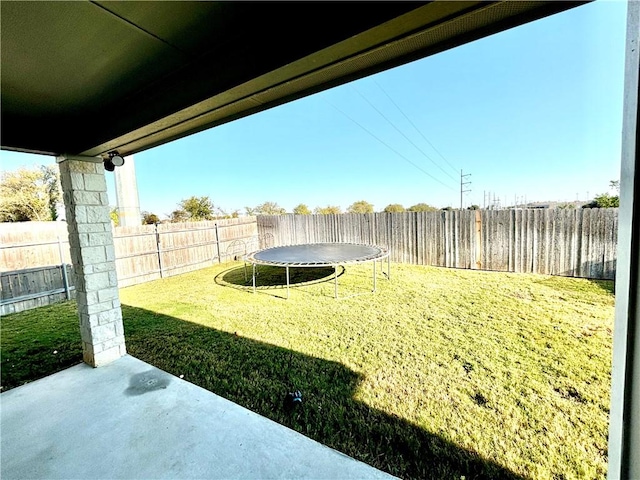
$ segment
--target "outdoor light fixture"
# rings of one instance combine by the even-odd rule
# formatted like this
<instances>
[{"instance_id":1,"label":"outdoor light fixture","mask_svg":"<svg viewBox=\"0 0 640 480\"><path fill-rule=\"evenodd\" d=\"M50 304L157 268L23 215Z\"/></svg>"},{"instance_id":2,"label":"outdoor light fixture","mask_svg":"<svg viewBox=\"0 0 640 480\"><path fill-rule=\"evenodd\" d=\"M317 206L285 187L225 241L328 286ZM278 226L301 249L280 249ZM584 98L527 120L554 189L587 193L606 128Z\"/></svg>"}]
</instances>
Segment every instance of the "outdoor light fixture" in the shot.
<instances>
[{"instance_id":1,"label":"outdoor light fixture","mask_svg":"<svg viewBox=\"0 0 640 480\"><path fill-rule=\"evenodd\" d=\"M125 162L123 157L116 152L110 152L108 158L104 160L104 166L105 170L112 172L118 166L122 166Z\"/></svg>"}]
</instances>

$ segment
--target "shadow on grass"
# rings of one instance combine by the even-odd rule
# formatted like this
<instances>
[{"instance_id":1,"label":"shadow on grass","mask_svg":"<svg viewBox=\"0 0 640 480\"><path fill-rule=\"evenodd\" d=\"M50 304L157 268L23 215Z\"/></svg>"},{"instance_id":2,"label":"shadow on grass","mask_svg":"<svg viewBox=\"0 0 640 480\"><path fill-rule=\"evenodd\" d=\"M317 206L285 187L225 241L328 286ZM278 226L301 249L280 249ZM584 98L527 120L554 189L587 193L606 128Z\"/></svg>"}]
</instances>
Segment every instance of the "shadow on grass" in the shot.
<instances>
[{"instance_id":1,"label":"shadow on grass","mask_svg":"<svg viewBox=\"0 0 640 480\"><path fill-rule=\"evenodd\" d=\"M537 281L535 283L546 285L556 289L566 290L579 292L584 289L578 284L574 284L566 282L563 282L563 276L549 276ZM574 277L580 280L596 286L600 290L612 296L615 296L615 280L607 280L588 278L584 278Z\"/></svg>"},{"instance_id":2,"label":"shadow on grass","mask_svg":"<svg viewBox=\"0 0 640 480\"><path fill-rule=\"evenodd\" d=\"M296 287L331 282L335 279L335 271L333 267L289 267L289 283L291 287ZM256 290L262 292L273 290L285 292L281 298L286 298L286 269L283 267L261 266L256 267ZM245 266L234 267L217 274L214 280L216 284L249 292L253 292L252 265L248 264ZM338 278L345 273L345 268L341 265L338 269Z\"/></svg>"},{"instance_id":3,"label":"shadow on grass","mask_svg":"<svg viewBox=\"0 0 640 480\"><path fill-rule=\"evenodd\" d=\"M579 269L570 270L560 273L561 276L583 278L599 287L604 291L612 295L615 295L615 283L616 261L607 260L609 261L587 261L582 263Z\"/></svg>"},{"instance_id":4,"label":"shadow on grass","mask_svg":"<svg viewBox=\"0 0 640 480\"><path fill-rule=\"evenodd\" d=\"M2 392L21 385L47 376L82 362L82 347L78 322L78 315L75 301L71 301L43 307L3 317L0 354L0 388Z\"/></svg>"},{"instance_id":5,"label":"shadow on grass","mask_svg":"<svg viewBox=\"0 0 640 480\"><path fill-rule=\"evenodd\" d=\"M513 472L457 446L438 435L430 433L401 419L371 408L353 398L361 376L341 364L313 357L146 310L122 305L129 354L213 392L355 458L395 475L405 478L478 478L521 478ZM301 390L304 400L300 407L290 412L282 406L286 392Z\"/></svg>"},{"instance_id":6,"label":"shadow on grass","mask_svg":"<svg viewBox=\"0 0 640 480\"><path fill-rule=\"evenodd\" d=\"M589 279L590 282L596 285L604 291L613 296L615 296L615 281L613 280L603 280Z\"/></svg>"},{"instance_id":7,"label":"shadow on grass","mask_svg":"<svg viewBox=\"0 0 640 480\"><path fill-rule=\"evenodd\" d=\"M289 282L291 286L304 285L327 282L333 280L334 276L334 267L290 267L290 275ZM246 275L244 266L230 268L216 275L215 280L218 285L241 287L245 289L252 286L252 265L246 265ZM286 269L283 267L265 266L259 266L256 271L256 287L261 289L282 287L286 286ZM345 271L344 267L340 266L338 276L343 275Z\"/></svg>"}]
</instances>

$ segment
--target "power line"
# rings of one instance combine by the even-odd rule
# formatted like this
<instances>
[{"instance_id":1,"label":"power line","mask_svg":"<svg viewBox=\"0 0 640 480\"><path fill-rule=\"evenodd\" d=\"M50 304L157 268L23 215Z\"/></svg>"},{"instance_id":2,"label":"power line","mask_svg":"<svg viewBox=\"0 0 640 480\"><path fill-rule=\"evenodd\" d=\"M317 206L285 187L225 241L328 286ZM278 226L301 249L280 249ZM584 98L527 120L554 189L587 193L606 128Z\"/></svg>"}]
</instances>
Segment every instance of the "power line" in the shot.
<instances>
[{"instance_id":1,"label":"power line","mask_svg":"<svg viewBox=\"0 0 640 480\"><path fill-rule=\"evenodd\" d=\"M371 102L359 91L354 87L352 87L360 96L399 133L408 141L419 151L432 163L453 181L457 181L457 179L455 178L446 171L432 159L418 146L408 137L385 115Z\"/></svg>"},{"instance_id":2,"label":"power line","mask_svg":"<svg viewBox=\"0 0 640 480\"><path fill-rule=\"evenodd\" d=\"M455 190L452 187L444 183L423 169L418 165L410 160L406 157L394 149L370 131L340 109L334 105L330 102L323 96L322 99L332 107L336 110L354 123L374 138L403 159L428 176L445 187L451 190Z\"/></svg>"},{"instance_id":3,"label":"power line","mask_svg":"<svg viewBox=\"0 0 640 480\"><path fill-rule=\"evenodd\" d=\"M374 80L374 82L387 97L414 128L422 137L455 172L457 173L457 169L443 156L440 152L426 137L417 127L411 120L390 96L378 82Z\"/></svg>"}]
</instances>

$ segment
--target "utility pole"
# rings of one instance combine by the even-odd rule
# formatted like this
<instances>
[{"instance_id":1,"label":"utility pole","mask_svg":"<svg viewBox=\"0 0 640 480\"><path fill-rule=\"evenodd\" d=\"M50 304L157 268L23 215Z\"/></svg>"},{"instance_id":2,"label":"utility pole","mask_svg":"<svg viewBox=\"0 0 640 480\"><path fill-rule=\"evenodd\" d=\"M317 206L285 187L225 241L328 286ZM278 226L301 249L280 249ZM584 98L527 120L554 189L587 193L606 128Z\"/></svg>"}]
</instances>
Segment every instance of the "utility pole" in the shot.
<instances>
[{"instance_id":1,"label":"utility pole","mask_svg":"<svg viewBox=\"0 0 640 480\"><path fill-rule=\"evenodd\" d=\"M464 209L463 208L463 194L471 191L471 189L464 190L465 185L469 185L472 183L471 181L465 182L464 181L465 178L471 176L471 174L463 174L463 172L461 169L460 178L460 210Z\"/></svg>"}]
</instances>

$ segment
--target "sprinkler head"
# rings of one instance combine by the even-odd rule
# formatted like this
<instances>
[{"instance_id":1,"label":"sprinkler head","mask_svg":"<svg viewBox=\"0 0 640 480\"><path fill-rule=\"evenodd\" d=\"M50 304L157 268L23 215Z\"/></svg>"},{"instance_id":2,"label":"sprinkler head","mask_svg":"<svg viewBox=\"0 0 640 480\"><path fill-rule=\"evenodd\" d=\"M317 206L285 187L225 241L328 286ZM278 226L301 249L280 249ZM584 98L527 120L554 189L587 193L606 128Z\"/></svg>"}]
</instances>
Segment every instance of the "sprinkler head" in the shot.
<instances>
[{"instance_id":1,"label":"sprinkler head","mask_svg":"<svg viewBox=\"0 0 640 480\"><path fill-rule=\"evenodd\" d=\"M302 404L302 395L300 391L291 392L287 393L284 399L284 406L285 410L290 411L294 409L298 405Z\"/></svg>"}]
</instances>

